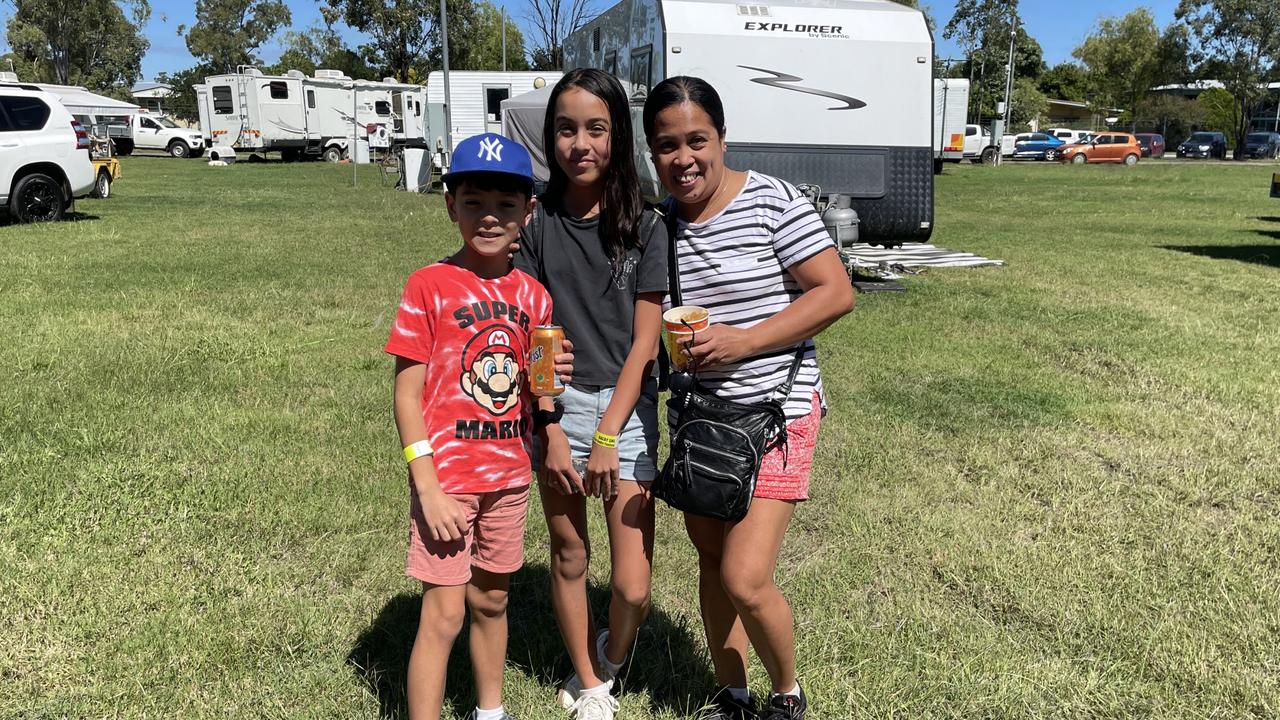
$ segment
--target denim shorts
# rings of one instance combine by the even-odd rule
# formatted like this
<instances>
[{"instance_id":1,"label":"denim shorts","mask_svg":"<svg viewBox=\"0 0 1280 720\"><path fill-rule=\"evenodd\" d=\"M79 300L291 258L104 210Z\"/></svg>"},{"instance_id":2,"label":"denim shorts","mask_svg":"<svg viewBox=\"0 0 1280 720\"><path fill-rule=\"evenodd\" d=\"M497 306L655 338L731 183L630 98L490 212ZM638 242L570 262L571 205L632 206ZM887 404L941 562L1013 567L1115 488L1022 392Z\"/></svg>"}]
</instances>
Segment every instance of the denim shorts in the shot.
<instances>
[{"instance_id":1,"label":"denim shorts","mask_svg":"<svg viewBox=\"0 0 1280 720\"><path fill-rule=\"evenodd\" d=\"M618 449L621 479L651 482L657 475L657 454L659 438L657 405L658 393L656 381L651 379L646 382L631 414L618 436ZM584 465L591 452L594 435L609 405L615 390L613 386L596 386L573 383L566 386L564 392L556 398L556 403L563 411L560 424L569 441L572 458ZM542 467L542 449L540 443L534 442L534 470Z\"/></svg>"}]
</instances>

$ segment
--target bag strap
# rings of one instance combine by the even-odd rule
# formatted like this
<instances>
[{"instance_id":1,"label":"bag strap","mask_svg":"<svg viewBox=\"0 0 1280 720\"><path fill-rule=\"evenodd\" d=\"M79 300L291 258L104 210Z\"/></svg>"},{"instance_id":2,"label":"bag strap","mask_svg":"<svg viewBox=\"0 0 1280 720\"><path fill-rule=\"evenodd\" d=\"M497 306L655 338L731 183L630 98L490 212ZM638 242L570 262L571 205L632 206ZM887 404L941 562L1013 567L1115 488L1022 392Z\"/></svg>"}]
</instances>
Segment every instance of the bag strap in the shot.
<instances>
[{"instance_id":1,"label":"bag strap","mask_svg":"<svg viewBox=\"0 0 1280 720\"><path fill-rule=\"evenodd\" d=\"M667 228L668 246L668 292L672 300L672 308L682 305L677 256L677 232L678 228L677 205L674 197L668 197L664 202L654 207L663 217Z\"/></svg>"}]
</instances>

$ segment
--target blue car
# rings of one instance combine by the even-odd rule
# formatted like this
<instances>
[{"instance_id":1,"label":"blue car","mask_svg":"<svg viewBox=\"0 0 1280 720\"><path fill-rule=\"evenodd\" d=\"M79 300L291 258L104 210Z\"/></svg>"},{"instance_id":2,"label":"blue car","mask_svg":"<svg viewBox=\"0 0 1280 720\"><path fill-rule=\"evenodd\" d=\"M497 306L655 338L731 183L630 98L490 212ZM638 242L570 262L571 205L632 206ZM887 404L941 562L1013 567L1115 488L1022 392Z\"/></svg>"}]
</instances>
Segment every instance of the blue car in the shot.
<instances>
[{"instance_id":1,"label":"blue car","mask_svg":"<svg viewBox=\"0 0 1280 720\"><path fill-rule=\"evenodd\" d=\"M1020 134L1015 137L1015 143L1013 157L1017 159L1056 160L1059 153L1059 148L1065 144L1063 140L1052 135L1044 133L1033 132Z\"/></svg>"}]
</instances>

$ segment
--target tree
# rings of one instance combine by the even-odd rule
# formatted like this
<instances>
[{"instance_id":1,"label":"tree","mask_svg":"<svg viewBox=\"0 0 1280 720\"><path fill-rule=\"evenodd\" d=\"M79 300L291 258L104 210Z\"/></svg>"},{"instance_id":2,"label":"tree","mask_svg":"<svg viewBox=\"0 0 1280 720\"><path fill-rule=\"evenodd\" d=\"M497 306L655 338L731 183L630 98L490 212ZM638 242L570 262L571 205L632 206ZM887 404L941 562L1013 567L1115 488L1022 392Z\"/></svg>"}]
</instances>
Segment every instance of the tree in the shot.
<instances>
[{"instance_id":1,"label":"tree","mask_svg":"<svg viewBox=\"0 0 1280 720\"><path fill-rule=\"evenodd\" d=\"M1088 97L1088 80L1084 69L1075 63L1063 62L1047 70L1040 78L1038 82L1038 89L1048 98L1082 102L1086 101Z\"/></svg>"},{"instance_id":2,"label":"tree","mask_svg":"<svg viewBox=\"0 0 1280 720\"><path fill-rule=\"evenodd\" d=\"M1028 77L1021 77L1016 80L1012 94L1010 112L1010 129L1028 129L1031 122L1045 113L1048 109L1048 102L1045 94L1039 90L1035 81Z\"/></svg>"},{"instance_id":3,"label":"tree","mask_svg":"<svg viewBox=\"0 0 1280 720\"><path fill-rule=\"evenodd\" d=\"M281 28L289 25L292 15L283 0L195 0L196 22L189 28L180 24L178 34L185 34L187 48L192 55L217 72L233 72L239 65L256 65L258 61L255 51Z\"/></svg>"},{"instance_id":4,"label":"tree","mask_svg":"<svg viewBox=\"0 0 1280 720\"><path fill-rule=\"evenodd\" d=\"M1195 101L1200 107L1203 114L1204 129L1224 132L1229 145L1235 145L1237 140L1243 137L1246 132L1239 130L1240 110L1235 98L1228 90L1221 88L1211 88L1202 92Z\"/></svg>"},{"instance_id":5,"label":"tree","mask_svg":"<svg viewBox=\"0 0 1280 720\"><path fill-rule=\"evenodd\" d=\"M1073 51L1073 56L1084 63L1089 84L1092 91L1092 104L1105 111L1117 107L1133 110L1155 81L1159 68L1159 52L1160 36L1150 11L1142 6L1121 18L1104 18L1099 21L1097 30ZM1136 116L1132 115L1131 130L1136 130Z\"/></svg>"},{"instance_id":6,"label":"tree","mask_svg":"<svg viewBox=\"0 0 1280 720\"><path fill-rule=\"evenodd\" d=\"M422 73L430 33L439 19L439 2L435 0L326 0L328 5L321 10L326 22L331 24L340 20L355 29L370 36L373 42L362 48L367 59L376 62L403 82L410 82L411 76ZM470 0L451 0L450 5L470 5Z\"/></svg>"},{"instance_id":7,"label":"tree","mask_svg":"<svg viewBox=\"0 0 1280 720\"><path fill-rule=\"evenodd\" d=\"M502 66L502 26L505 15L488 0L477 3L467 0L451 0L448 9L450 70L499 70ZM523 37L512 18L506 18L507 34L507 66L509 70L528 70ZM427 66L433 70L443 68L443 58L438 19L430 33L431 46L427 56Z\"/></svg>"},{"instance_id":8,"label":"tree","mask_svg":"<svg viewBox=\"0 0 1280 720\"><path fill-rule=\"evenodd\" d=\"M570 35L579 29L594 17L593 0L528 0L527 18L532 34L531 66L536 70L563 69L563 42Z\"/></svg>"},{"instance_id":9,"label":"tree","mask_svg":"<svg viewBox=\"0 0 1280 720\"><path fill-rule=\"evenodd\" d=\"M317 25L300 32L287 32L284 37L284 49L277 63L265 69L274 74L280 74L293 68L312 76L318 68L339 70L348 76L357 79L373 80L379 77L378 69L370 66L359 53L346 46L341 37L329 26Z\"/></svg>"},{"instance_id":10,"label":"tree","mask_svg":"<svg viewBox=\"0 0 1280 720\"><path fill-rule=\"evenodd\" d=\"M1232 115L1234 136L1239 140L1234 149L1234 159L1243 159L1243 139L1247 134L1253 109L1267 94L1264 81L1280 62L1280 4L1273 0L1181 0L1175 12L1175 18L1188 24L1193 48L1202 61L1198 68L1202 77L1215 76L1222 81L1234 104Z\"/></svg>"},{"instance_id":11,"label":"tree","mask_svg":"<svg viewBox=\"0 0 1280 720\"><path fill-rule=\"evenodd\" d=\"M20 79L27 81L80 85L102 92L124 95L141 74L141 59L150 45L140 31L151 13L146 0L14 0L14 13L7 24L7 40L12 49Z\"/></svg>"},{"instance_id":12,"label":"tree","mask_svg":"<svg viewBox=\"0 0 1280 720\"><path fill-rule=\"evenodd\" d=\"M1168 140L1175 135L1183 137L1194 127L1204 123L1206 116L1204 106L1185 97L1164 93L1150 93L1140 102L1135 111L1138 122L1157 131Z\"/></svg>"},{"instance_id":13,"label":"tree","mask_svg":"<svg viewBox=\"0 0 1280 720\"><path fill-rule=\"evenodd\" d=\"M1036 80L1044 71L1043 53L1039 44L1027 34L1017 14L1017 0L958 0L953 15L943 30L943 37L949 39L957 38L967 58L955 72L970 77L972 105L978 118L996 115L997 103L1004 99L1011 21L1015 25L1013 74L1015 78L1029 77Z\"/></svg>"},{"instance_id":14,"label":"tree","mask_svg":"<svg viewBox=\"0 0 1280 720\"><path fill-rule=\"evenodd\" d=\"M155 78L157 83L167 84L171 87L172 95L166 103L168 112L176 117L193 122L199 120L197 101L193 85L203 83L207 76L222 72L207 65L197 65L175 73L159 72Z\"/></svg>"}]
</instances>

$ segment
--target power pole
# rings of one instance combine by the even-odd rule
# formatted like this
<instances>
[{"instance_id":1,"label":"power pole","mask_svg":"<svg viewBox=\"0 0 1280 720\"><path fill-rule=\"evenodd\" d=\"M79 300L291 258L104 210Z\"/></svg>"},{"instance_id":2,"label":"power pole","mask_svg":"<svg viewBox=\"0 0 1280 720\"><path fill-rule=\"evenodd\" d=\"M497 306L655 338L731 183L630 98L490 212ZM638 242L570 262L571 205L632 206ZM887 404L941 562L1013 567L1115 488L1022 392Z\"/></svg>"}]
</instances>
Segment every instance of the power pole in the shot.
<instances>
[{"instance_id":1,"label":"power pole","mask_svg":"<svg viewBox=\"0 0 1280 720\"><path fill-rule=\"evenodd\" d=\"M449 74L448 26L446 0L440 0L441 16L441 28L444 90L445 94L445 138L446 152L452 154L451 123L451 99Z\"/></svg>"},{"instance_id":2,"label":"power pole","mask_svg":"<svg viewBox=\"0 0 1280 720\"><path fill-rule=\"evenodd\" d=\"M502 71L507 72L507 35L506 30L505 7L503 7L501 11L502 50Z\"/></svg>"}]
</instances>

